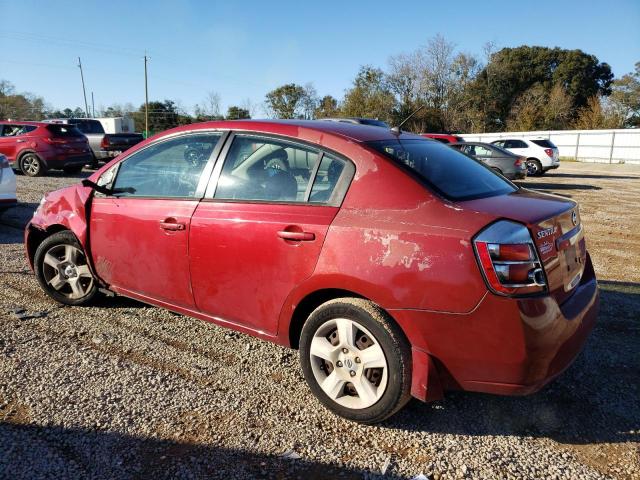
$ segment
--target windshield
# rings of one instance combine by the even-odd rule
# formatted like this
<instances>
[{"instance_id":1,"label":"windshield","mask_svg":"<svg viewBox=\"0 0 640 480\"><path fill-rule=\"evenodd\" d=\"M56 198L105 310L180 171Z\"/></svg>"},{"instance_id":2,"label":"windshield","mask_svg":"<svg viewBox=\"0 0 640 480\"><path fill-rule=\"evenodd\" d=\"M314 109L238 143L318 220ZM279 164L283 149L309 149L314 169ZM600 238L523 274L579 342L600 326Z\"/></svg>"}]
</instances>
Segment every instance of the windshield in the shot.
<instances>
[{"instance_id":1,"label":"windshield","mask_svg":"<svg viewBox=\"0 0 640 480\"><path fill-rule=\"evenodd\" d=\"M492 196L514 192L517 188L477 161L451 148L440 143L425 139L408 139L404 140L398 139L368 142L367 145L413 171L430 186L444 197L453 200L467 200Z\"/></svg>"},{"instance_id":2,"label":"windshield","mask_svg":"<svg viewBox=\"0 0 640 480\"><path fill-rule=\"evenodd\" d=\"M494 144L489 145L485 145L483 144L484 147L499 151L501 153L505 156L512 157L518 157L515 154L505 149L504 148Z\"/></svg>"}]
</instances>

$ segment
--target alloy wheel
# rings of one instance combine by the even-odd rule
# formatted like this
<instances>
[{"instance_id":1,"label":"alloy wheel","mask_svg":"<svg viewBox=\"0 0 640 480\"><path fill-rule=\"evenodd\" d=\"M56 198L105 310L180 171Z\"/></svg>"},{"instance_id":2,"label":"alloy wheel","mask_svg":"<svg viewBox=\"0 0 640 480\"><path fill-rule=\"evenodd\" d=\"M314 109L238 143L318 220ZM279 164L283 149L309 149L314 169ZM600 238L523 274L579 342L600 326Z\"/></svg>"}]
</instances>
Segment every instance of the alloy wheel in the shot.
<instances>
[{"instance_id":1,"label":"alloy wheel","mask_svg":"<svg viewBox=\"0 0 640 480\"><path fill-rule=\"evenodd\" d=\"M84 297L89 294L92 290L94 279L89 269L83 252L78 248L72 245L66 244L62 244L51 247L44 255L42 269L45 282L53 289L60 294L72 300L76 300Z\"/></svg>"},{"instance_id":2,"label":"alloy wheel","mask_svg":"<svg viewBox=\"0 0 640 480\"><path fill-rule=\"evenodd\" d=\"M24 173L30 176L36 176L40 173L41 167L41 162L35 155L29 154L24 156L21 162L21 168Z\"/></svg>"},{"instance_id":3,"label":"alloy wheel","mask_svg":"<svg viewBox=\"0 0 640 480\"><path fill-rule=\"evenodd\" d=\"M335 318L327 321L318 328L312 339L309 352L312 370L316 381L327 396L340 405L353 409L364 409L376 403L384 394L388 381L388 364L382 347L369 330L355 321L344 318Z\"/></svg>"}]
</instances>

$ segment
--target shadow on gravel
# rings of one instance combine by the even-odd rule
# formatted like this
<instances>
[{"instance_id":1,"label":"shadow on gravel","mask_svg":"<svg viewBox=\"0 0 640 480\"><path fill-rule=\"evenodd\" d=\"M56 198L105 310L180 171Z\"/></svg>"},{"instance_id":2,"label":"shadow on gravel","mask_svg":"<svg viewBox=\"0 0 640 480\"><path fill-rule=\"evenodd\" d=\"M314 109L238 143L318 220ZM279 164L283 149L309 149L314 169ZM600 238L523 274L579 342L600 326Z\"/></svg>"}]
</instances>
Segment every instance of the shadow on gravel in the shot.
<instances>
[{"instance_id":1,"label":"shadow on gravel","mask_svg":"<svg viewBox=\"0 0 640 480\"><path fill-rule=\"evenodd\" d=\"M0 423L0 471L4 477L18 480L36 478L158 479L191 478L224 479L235 478L300 478L313 480L342 478L346 479L383 478L367 471L345 468L300 459L288 459L246 451L148 438L136 437L120 433L51 426L47 427L6 423ZM387 473L384 478L406 478Z\"/></svg>"},{"instance_id":2,"label":"shadow on gravel","mask_svg":"<svg viewBox=\"0 0 640 480\"><path fill-rule=\"evenodd\" d=\"M61 178L65 178L74 179L72 178L82 179L87 178L91 175L97 170L93 169L89 169L88 170L86 166L85 169L79 173L73 174L67 173L61 170L49 170L43 175L44 177ZM14 170L16 176L24 177L28 179L29 177L25 176L20 170Z\"/></svg>"},{"instance_id":3,"label":"shadow on gravel","mask_svg":"<svg viewBox=\"0 0 640 480\"><path fill-rule=\"evenodd\" d=\"M448 392L443 402L429 405L414 400L401 412L386 422L386 427L420 431L467 435L528 436L549 438L562 443L577 444L640 442L640 347L640 284L624 282L600 281L601 305L598 321L583 351L572 366L552 383L537 393L526 397L506 397L460 392Z\"/></svg>"},{"instance_id":4,"label":"shadow on gravel","mask_svg":"<svg viewBox=\"0 0 640 480\"><path fill-rule=\"evenodd\" d=\"M584 184L549 183L537 182L526 182L524 183L518 183L519 186L526 188L537 190L601 190L602 188L597 186Z\"/></svg>"},{"instance_id":5,"label":"shadow on gravel","mask_svg":"<svg viewBox=\"0 0 640 480\"><path fill-rule=\"evenodd\" d=\"M611 175L605 174L600 175L596 174L579 174L557 173L546 173L550 177L576 178L591 179L623 179L640 180L640 176Z\"/></svg>"}]
</instances>

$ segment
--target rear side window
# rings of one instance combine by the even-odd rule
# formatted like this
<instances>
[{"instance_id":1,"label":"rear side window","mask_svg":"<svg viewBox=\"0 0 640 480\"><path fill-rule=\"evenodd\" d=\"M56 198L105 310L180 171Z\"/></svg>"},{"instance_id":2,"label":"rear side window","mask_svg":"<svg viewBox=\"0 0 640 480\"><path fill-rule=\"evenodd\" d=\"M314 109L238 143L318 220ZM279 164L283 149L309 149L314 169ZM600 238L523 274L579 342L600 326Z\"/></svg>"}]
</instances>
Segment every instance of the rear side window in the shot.
<instances>
[{"instance_id":1,"label":"rear side window","mask_svg":"<svg viewBox=\"0 0 640 480\"><path fill-rule=\"evenodd\" d=\"M546 148L556 148L555 143L554 145L551 141L544 139L538 139L534 140L531 140L533 143L541 147Z\"/></svg>"},{"instance_id":2,"label":"rear side window","mask_svg":"<svg viewBox=\"0 0 640 480\"><path fill-rule=\"evenodd\" d=\"M52 133L55 137L83 137L83 133L73 125L63 124L51 124L46 127L48 131Z\"/></svg>"},{"instance_id":3,"label":"rear side window","mask_svg":"<svg viewBox=\"0 0 640 480\"><path fill-rule=\"evenodd\" d=\"M453 149L438 143L427 140L413 139L402 140L396 139L371 142L366 144L395 161L416 174L432 188L447 199L459 201L505 194L516 191L516 187L494 173L479 162L468 157Z\"/></svg>"},{"instance_id":4,"label":"rear side window","mask_svg":"<svg viewBox=\"0 0 640 480\"><path fill-rule=\"evenodd\" d=\"M304 202L308 185L319 157L319 152L309 148L274 139L249 136L236 136L227 157L214 195L216 199L269 201L282 202Z\"/></svg>"},{"instance_id":5,"label":"rear side window","mask_svg":"<svg viewBox=\"0 0 640 480\"><path fill-rule=\"evenodd\" d=\"M520 140L506 140L504 146L504 148L510 149L511 148L528 148L528 146L524 141Z\"/></svg>"}]
</instances>

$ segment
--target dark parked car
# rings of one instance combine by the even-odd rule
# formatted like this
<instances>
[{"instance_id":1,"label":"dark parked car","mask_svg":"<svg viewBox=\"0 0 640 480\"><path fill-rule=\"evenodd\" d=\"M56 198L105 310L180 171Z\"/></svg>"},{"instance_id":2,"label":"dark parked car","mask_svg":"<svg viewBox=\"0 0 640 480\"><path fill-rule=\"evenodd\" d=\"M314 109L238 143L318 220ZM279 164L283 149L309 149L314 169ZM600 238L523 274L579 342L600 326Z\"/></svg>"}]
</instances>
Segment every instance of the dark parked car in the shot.
<instances>
[{"instance_id":1,"label":"dark parked car","mask_svg":"<svg viewBox=\"0 0 640 480\"><path fill-rule=\"evenodd\" d=\"M512 153L502 148L495 145L479 142L464 142L449 145L455 149L473 157L483 162L502 175L512 180L525 178L527 173L526 158Z\"/></svg>"},{"instance_id":2,"label":"dark parked car","mask_svg":"<svg viewBox=\"0 0 640 480\"><path fill-rule=\"evenodd\" d=\"M86 137L75 127L71 125L62 125L37 122L24 122L0 121L0 153L6 156L13 168L21 170L25 175L32 176L42 175L49 169L61 169L68 173L77 173L81 171L84 165L93 162L93 156Z\"/></svg>"},{"instance_id":3,"label":"dark parked car","mask_svg":"<svg viewBox=\"0 0 640 480\"><path fill-rule=\"evenodd\" d=\"M569 199L519 188L480 163L440 143L415 135L339 122L313 121L228 121L186 125L152 137L111 162L81 183L47 194L25 231L26 252L42 289L58 303L85 305L102 289L299 349L300 359L309 388L327 408L349 419L369 423L381 421L398 411L413 396L422 400L439 399L445 390L458 389L505 394L526 394L536 391L568 367L580 351L595 322L598 306L597 282L586 247L577 204Z\"/></svg>"}]
</instances>

